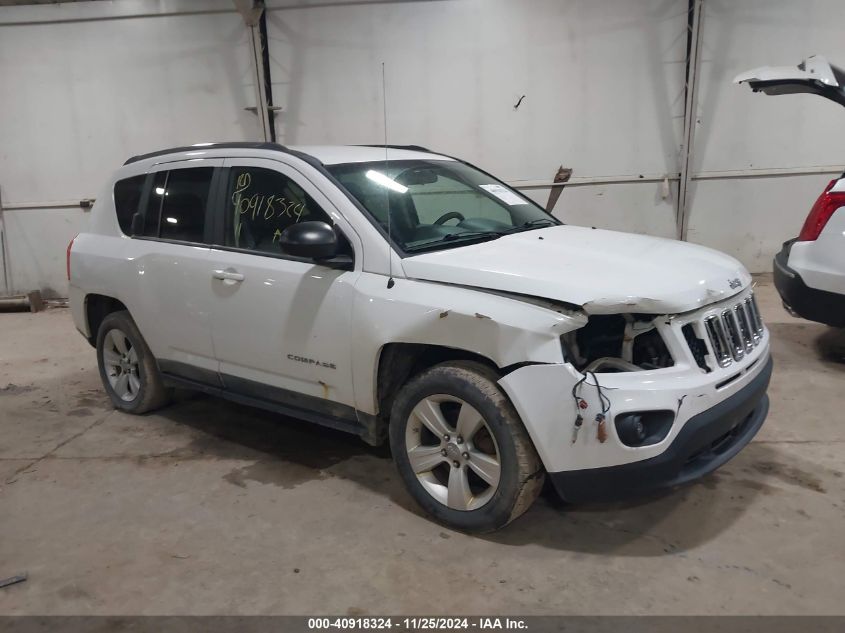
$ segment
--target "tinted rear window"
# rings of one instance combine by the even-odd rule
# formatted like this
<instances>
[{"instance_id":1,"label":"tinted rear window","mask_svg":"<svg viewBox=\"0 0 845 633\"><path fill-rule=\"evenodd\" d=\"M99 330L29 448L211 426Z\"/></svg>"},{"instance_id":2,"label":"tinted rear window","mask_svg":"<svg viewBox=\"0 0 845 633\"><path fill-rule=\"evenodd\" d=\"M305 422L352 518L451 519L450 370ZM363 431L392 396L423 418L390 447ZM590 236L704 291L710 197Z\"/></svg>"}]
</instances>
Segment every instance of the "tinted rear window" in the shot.
<instances>
[{"instance_id":1,"label":"tinted rear window","mask_svg":"<svg viewBox=\"0 0 845 633\"><path fill-rule=\"evenodd\" d=\"M140 175L134 177L121 180L116 182L114 188L114 200L117 218L122 232L127 235L131 235L131 228L132 216L138 211L146 175Z\"/></svg>"},{"instance_id":2,"label":"tinted rear window","mask_svg":"<svg viewBox=\"0 0 845 633\"><path fill-rule=\"evenodd\" d=\"M145 235L164 239L197 243L204 243L205 221L206 209L213 172L213 168L200 167L181 169L157 173L153 185L146 214Z\"/></svg>"}]
</instances>

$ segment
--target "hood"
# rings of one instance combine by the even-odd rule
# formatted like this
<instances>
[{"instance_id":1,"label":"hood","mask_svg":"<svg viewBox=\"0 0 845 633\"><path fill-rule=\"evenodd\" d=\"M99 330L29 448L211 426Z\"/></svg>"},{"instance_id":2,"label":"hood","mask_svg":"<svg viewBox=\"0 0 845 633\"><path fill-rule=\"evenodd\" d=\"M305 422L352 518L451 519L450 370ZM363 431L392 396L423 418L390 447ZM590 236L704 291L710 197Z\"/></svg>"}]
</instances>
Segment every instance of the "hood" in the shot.
<instances>
[{"instance_id":1,"label":"hood","mask_svg":"<svg viewBox=\"0 0 845 633\"><path fill-rule=\"evenodd\" d=\"M667 239L582 227L564 225L514 234L490 241L408 257L403 260L404 272L411 278L533 296L578 305L589 314L607 314L633 312L656 314L673 314L693 310L736 294L750 284L752 278L742 265L732 257L702 246Z\"/></svg>"}]
</instances>

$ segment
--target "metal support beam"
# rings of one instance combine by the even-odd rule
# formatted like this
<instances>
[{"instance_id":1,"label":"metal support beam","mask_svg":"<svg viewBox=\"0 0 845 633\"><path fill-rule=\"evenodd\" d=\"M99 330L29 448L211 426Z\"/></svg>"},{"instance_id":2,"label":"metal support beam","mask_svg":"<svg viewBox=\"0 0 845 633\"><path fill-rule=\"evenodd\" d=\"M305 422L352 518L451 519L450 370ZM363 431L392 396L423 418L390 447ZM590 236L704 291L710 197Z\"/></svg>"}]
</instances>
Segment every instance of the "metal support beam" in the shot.
<instances>
[{"instance_id":1,"label":"metal support beam","mask_svg":"<svg viewBox=\"0 0 845 633\"><path fill-rule=\"evenodd\" d=\"M256 90L256 112L258 116L260 130L264 141L274 141L275 135L272 126L271 112L267 97L265 68L262 60L263 52L262 40L259 25L249 26L254 72L254 82Z\"/></svg>"},{"instance_id":2,"label":"metal support beam","mask_svg":"<svg viewBox=\"0 0 845 633\"><path fill-rule=\"evenodd\" d=\"M687 63L683 136L681 151L681 168L676 219L677 230L679 239L687 240L688 220L689 184L692 165L696 118L697 114L697 83L700 67L700 49L703 0L689 0Z\"/></svg>"},{"instance_id":3,"label":"metal support beam","mask_svg":"<svg viewBox=\"0 0 845 633\"><path fill-rule=\"evenodd\" d=\"M255 111L257 115L262 141L275 141L275 133L272 113L274 109L269 99L268 88L270 84L268 74L268 66L265 62L264 49L266 45L266 41L262 32L261 21L265 10L263 2L258 0L233 0L249 31L252 57L253 79L256 101Z\"/></svg>"},{"instance_id":4,"label":"metal support beam","mask_svg":"<svg viewBox=\"0 0 845 633\"><path fill-rule=\"evenodd\" d=\"M9 260L7 253L7 234L4 216L4 209L2 204L2 200L0 197L0 263L3 269L3 291L0 297L11 293L10 281L11 275Z\"/></svg>"}]
</instances>

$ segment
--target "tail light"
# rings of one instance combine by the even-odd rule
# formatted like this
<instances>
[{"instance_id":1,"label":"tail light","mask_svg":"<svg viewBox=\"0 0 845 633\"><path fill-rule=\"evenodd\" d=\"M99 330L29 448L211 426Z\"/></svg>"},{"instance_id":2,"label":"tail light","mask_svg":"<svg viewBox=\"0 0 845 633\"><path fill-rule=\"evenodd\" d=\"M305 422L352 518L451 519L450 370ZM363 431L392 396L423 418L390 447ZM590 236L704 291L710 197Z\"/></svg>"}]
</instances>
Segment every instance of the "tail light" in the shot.
<instances>
[{"instance_id":1,"label":"tail light","mask_svg":"<svg viewBox=\"0 0 845 633\"><path fill-rule=\"evenodd\" d=\"M834 179L828 184L823 193L819 196L806 219L798 238L798 241L813 241L817 239L827 223L836 210L845 205L845 191L838 191L834 192L830 191L840 179Z\"/></svg>"},{"instance_id":2,"label":"tail light","mask_svg":"<svg viewBox=\"0 0 845 633\"><path fill-rule=\"evenodd\" d=\"M70 264L71 260L71 250L74 242L78 234L72 238L67 247L66 256L66 264L67 280L70 281L71 277L71 268Z\"/></svg>"}]
</instances>

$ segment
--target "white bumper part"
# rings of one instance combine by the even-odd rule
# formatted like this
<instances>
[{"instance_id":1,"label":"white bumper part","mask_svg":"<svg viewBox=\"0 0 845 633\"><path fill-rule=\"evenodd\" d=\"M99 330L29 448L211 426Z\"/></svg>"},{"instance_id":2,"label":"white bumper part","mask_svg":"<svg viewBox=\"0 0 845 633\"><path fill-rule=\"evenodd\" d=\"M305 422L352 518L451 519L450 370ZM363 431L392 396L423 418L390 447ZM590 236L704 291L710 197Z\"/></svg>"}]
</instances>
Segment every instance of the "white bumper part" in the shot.
<instances>
[{"instance_id":1,"label":"white bumper part","mask_svg":"<svg viewBox=\"0 0 845 633\"><path fill-rule=\"evenodd\" d=\"M573 429L577 410L570 391L581 376L569 365L533 365L516 370L502 379L500 383L514 404L530 434L547 471L554 472L614 466L649 459L665 451L689 419L704 412L743 389L765 368L770 354L767 343L756 350L757 362L729 384L717 390L709 374L699 376L676 374L668 376L663 372L641 372L598 375L600 383L612 404L606 420L607 440L599 442L595 417L600 411L594 386L585 384L579 392L589 403L589 408L581 411L585 421L573 444ZM671 410L676 416L668 434L660 443L634 448L624 445L617 436L614 418L627 412ZM662 373L659 379L654 378L657 373Z\"/></svg>"},{"instance_id":2,"label":"white bumper part","mask_svg":"<svg viewBox=\"0 0 845 633\"><path fill-rule=\"evenodd\" d=\"M690 419L709 410L747 388L761 372L768 371L769 353L769 333L764 329L758 343L739 360L723 368L714 361L711 344L706 343L711 354L707 359L712 371L707 372L699 367L683 337L682 329L685 324L700 322L712 314L717 314L727 306L720 303L692 314L663 319L658 327L675 360L674 366L659 370L595 374L604 394L611 401L605 424L607 436L604 442L600 441L596 416L602 409L592 373L578 389L578 395L587 402L588 408L581 410L572 395L572 389L583 376L570 364L540 364L525 366L510 373L499 381L516 408L528 431L548 472L571 471L623 465L656 457L666 451ZM656 444L634 447L625 445L618 437L614 419L622 413L667 411L672 413L673 420L667 435ZM573 433L577 413L583 415L583 424L577 434ZM741 300L736 298L724 304Z\"/></svg>"},{"instance_id":3,"label":"white bumper part","mask_svg":"<svg viewBox=\"0 0 845 633\"><path fill-rule=\"evenodd\" d=\"M810 288L845 295L845 208L841 208L833 214L820 235L815 241L797 241L792 244L788 262L788 266L800 275L804 283ZM845 179L839 181L845 183Z\"/></svg>"}]
</instances>

